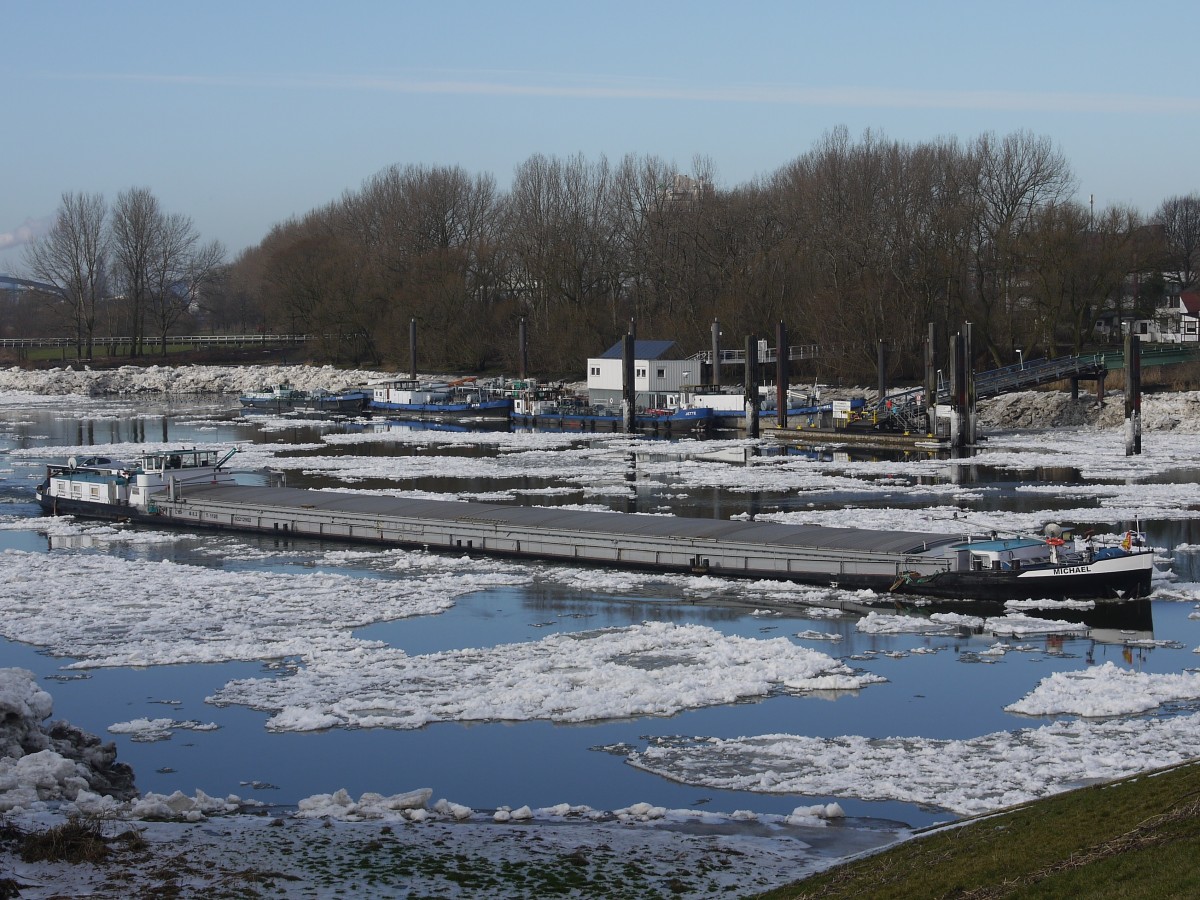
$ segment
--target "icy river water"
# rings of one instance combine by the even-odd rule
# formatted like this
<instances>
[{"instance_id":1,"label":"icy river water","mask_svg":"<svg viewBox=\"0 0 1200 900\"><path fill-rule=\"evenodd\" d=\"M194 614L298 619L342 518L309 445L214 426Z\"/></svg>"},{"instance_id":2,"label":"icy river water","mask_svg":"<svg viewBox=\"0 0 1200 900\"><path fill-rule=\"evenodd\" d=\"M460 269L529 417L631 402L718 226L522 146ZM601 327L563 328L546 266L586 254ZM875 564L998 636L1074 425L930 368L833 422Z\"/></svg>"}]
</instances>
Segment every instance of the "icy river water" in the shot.
<instances>
[{"instance_id":1,"label":"icy river water","mask_svg":"<svg viewBox=\"0 0 1200 900\"><path fill-rule=\"evenodd\" d=\"M976 456L955 462L932 454L780 446L771 440L657 440L610 435L448 431L377 421L325 422L242 416L230 396L176 401L11 397L0 402L0 565L3 571L0 664L31 669L54 697L54 715L116 743L142 791L235 794L285 806L336 789L391 794L422 788L476 809L569 803L613 810L641 802L669 808L786 815L797 807L837 801L853 822L922 825L1192 755L1197 735L1197 564L1195 433L1147 433L1141 458L1127 459L1120 432L1082 429L994 433ZM177 533L42 517L31 496L45 465L90 446L121 459L148 445L234 446L247 480L270 478L298 486L708 517L745 516L885 528L1028 531L1054 520L1111 535L1139 526L1158 553L1155 596L1137 612L1103 628L936 628L881 601L872 622L808 605L826 600L880 600L842 591L643 575L220 534ZM1033 715L1010 709L1057 673L1105 675L1057 692L1060 707ZM798 668L827 656L853 683L828 690Z\"/></svg>"}]
</instances>

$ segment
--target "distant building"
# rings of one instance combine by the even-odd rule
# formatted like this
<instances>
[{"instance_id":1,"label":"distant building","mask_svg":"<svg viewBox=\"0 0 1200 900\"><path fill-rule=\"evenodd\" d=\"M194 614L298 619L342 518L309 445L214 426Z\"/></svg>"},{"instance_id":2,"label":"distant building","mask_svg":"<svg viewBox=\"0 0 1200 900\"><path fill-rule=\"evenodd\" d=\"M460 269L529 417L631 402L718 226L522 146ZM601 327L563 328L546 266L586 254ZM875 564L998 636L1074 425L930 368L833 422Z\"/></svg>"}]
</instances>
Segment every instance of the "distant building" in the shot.
<instances>
[{"instance_id":1,"label":"distant building","mask_svg":"<svg viewBox=\"0 0 1200 900\"><path fill-rule=\"evenodd\" d=\"M681 388L685 385L693 385L701 380L700 361L696 359L680 359L675 352L675 342L667 340L635 340L633 348L635 405L649 409L670 409L678 406ZM595 405L619 406L623 398L623 341L619 341L599 356L588 359L587 389L590 402Z\"/></svg>"},{"instance_id":2,"label":"distant building","mask_svg":"<svg viewBox=\"0 0 1200 900\"><path fill-rule=\"evenodd\" d=\"M661 192L662 198L668 203L695 202L713 196L714 192L713 185L708 180L694 178L681 174L675 174L670 185L663 188Z\"/></svg>"},{"instance_id":3,"label":"distant building","mask_svg":"<svg viewBox=\"0 0 1200 900\"><path fill-rule=\"evenodd\" d=\"M1182 291L1170 302L1157 310L1154 318L1138 318L1122 323L1122 332L1135 334L1141 341L1153 343L1180 344L1200 344L1200 291Z\"/></svg>"}]
</instances>

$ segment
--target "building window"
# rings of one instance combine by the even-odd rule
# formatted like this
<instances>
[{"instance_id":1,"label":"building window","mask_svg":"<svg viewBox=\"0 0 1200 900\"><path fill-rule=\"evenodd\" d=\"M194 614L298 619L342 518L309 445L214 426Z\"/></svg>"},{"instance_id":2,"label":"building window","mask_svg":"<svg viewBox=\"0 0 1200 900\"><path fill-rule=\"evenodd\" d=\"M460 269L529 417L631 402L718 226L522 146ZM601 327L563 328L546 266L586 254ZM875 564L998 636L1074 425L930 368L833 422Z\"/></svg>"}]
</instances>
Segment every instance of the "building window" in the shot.
<instances>
[{"instance_id":1,"label":"building window","mask_svg":"<svg viewBox=\"0 0 1200 900\"><path fill-rule=\"evenodd\" d=\"M656 377L659 379L664 379L666 376L666 369L660 368L656 370Z\"/></svg>"},{"instance_id":2,"label":"building window","mask_svg":"<svg viewBox=\"0 0 1200 900\"><path fill-rule=\"evenodd\" d=\"M590 374L593 376L600 376L600 369L597 365L590 368Z\"/></svg>"},{"instance_id":3,"label":"building window","mask_svg":"<svg viewBox=\"0 0 1200 900\"><path fill-rule=\"evenodd\" d=\"M646 377L647 371L645 368L640 368L636 370L635 377L642 378Z\"/></svg>"}]
</instances>

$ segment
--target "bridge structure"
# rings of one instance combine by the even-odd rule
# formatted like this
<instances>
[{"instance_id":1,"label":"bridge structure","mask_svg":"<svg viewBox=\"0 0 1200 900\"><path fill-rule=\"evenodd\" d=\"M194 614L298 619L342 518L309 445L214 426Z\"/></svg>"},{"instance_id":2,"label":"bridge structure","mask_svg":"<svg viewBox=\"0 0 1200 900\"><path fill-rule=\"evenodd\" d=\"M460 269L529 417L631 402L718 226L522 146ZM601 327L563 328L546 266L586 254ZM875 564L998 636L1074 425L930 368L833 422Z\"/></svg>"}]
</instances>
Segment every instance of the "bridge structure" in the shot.
<instances>
[{"instance_id":1,"label":"bridge structure","mask_svg":"<svg viewBox=\"0 0 1200 900\"><path fill-rule=\"evenodd\" d=\"M1015 364L974 373L974 397L978 400L1064 381L1069 382L1072 397L1077 399L1080 381L1095 381L1097 397L1103 400L1105 380L1109 372L1123 369L1126 364L1124 350L1110 350L1078 355L1027 360L1023 358ZM927 428L923 386L885 393L869 408L880 427L897 431L920 432ZM1200 347L1171 346L1143 348L1139 354L1142 367L1200 362ZM819 359L830 354L815 343L788 346L787 359L793 361ZM744 366L747 357L744 349L719 350L719 364L723 366ZM760 339L757 349L757 361L761 364L774 364L779 358L778 350ZM937 380L937 404L950 404L950 386L939 370ZM703 350L688 358L706 365L712 365L713 351Z\"/></svg>"},{"instance_id":2,"label":"bridge structure","mask_svg":"<svg viewBox=\"0 0 1200 900\"><path fill-rule=\"evenodd\" d=\"M1105 379L1110 371L1122 370L1125 366L1125 355L1123 349L1073 356L1026 360L1007 366L974 374L974 393L976 401L1063 381L1069 382L1072 398L1078 399L1079 381L1095 381L1097 398L1103 401ZM923 430L926 426L925 417L924 388L920 387L889 393L877 400L875 406L877 421L890 428L908 431ZM1141 367L1171 365L1200 361L1200 348L1183 348L1176 346L1140 350ZM937 404L951 403L950 387L938 372Z\"/></svg>"},{"instance_id":3,"label":"bridge structure","mask_svg":"<svg viewBox=\"0 0 1200 900\"><path fill-rule=\"evenodd\" d=\"M787 358L791 361L820 359L822 355L820 346L816 344L789 345ZM744 366L747 352L743 349L720 349L719 354L719 364L723 366ZM767 346L765 341L760 341L757 356L758 363L763 364L776 363L779 357L777 348ZM713 355L711 350L702 350L687 358L706 365L711 365Z\"/></svg>"}]
</instances>

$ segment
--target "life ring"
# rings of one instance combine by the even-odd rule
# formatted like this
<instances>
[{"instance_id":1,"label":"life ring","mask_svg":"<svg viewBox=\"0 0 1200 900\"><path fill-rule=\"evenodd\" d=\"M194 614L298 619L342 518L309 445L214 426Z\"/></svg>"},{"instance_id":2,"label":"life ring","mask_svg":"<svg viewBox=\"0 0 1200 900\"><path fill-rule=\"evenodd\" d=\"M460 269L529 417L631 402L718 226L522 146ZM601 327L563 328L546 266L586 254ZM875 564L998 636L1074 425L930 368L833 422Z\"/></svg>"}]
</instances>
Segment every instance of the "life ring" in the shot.
<instances>
[{"instance_id":1,"label":"life ring","mask_svg":"<svg viewBox=\"0 0 1200 900\"><path fill-rule=\"evenodd\" d=\"M1047 539L1047 543L1051 546L1055 547L1064 545L1064 541L1062 538L1055 537Z\"/></svg>"}]
</instances>

